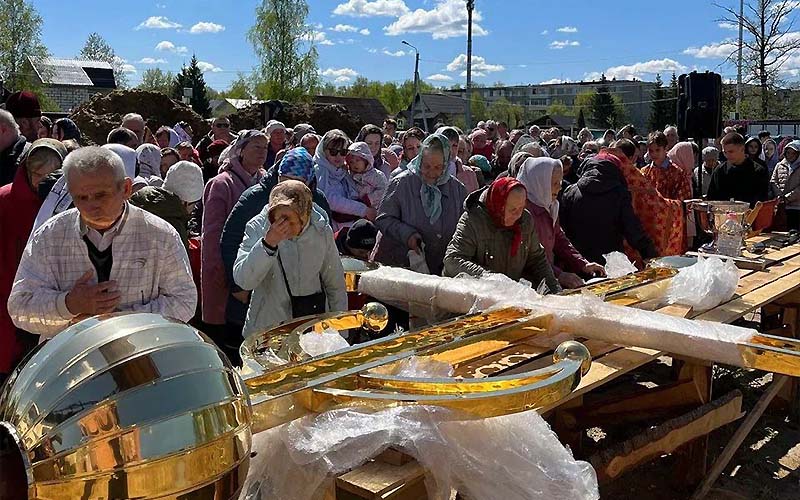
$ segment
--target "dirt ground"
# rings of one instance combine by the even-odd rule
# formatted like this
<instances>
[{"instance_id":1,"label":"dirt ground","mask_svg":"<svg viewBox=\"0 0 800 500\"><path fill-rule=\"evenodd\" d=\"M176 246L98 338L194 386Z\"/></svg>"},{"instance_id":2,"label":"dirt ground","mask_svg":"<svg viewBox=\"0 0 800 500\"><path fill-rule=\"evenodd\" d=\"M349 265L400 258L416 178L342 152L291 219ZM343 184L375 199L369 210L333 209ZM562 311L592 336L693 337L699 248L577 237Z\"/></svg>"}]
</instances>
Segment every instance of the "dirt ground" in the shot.
<instances>
[{"instance_id":1,"label":"dirt ground","mask_svg":"<svg viewBox=\"0 0 800 500\"><path fill-rule=\"evenodd\" d=\"M717 481L712 491L706 498L710 500L777 500L800 499L800 425L789 422L786 409L775 407L767 410ZM631 471L609 484L601 487L601 498L619 500L681 500L690 498L695 488L686 486L684 479L675 473L679 453L663 456L652 462ZM738 388L743 394L743 411L750 411L771 381L773 375L758 371L716 367L714 374L714 397L718 397ZM632 382L646 386L667 376L672 371L667 358L619 380L619 385ZM642 431L644 427L630 427L622 430L593 429L587 432L589 448L584 444L583 453L590 454L592 447L602 448L609 438L624 439ZM738 420L710 434L708 461L709 469L742 421Z\"/></svg>"}]
</instances>

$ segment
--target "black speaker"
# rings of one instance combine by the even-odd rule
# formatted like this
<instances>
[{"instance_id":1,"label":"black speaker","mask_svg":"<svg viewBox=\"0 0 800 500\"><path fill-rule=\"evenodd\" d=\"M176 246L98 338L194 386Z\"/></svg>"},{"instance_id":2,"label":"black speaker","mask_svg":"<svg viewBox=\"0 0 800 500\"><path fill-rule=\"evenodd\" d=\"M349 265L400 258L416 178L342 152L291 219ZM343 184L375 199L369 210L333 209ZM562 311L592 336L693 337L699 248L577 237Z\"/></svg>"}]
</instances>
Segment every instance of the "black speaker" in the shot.
<instances>
[{"instance_id":1,"label":"black speaker","mask_svg":"<svg viewBox=\"0 0 800 500\"><path fill-rule=\"evenodd\" d=\"M695 139L718 138L722 131L722 79L719 74L708 72L699 73L694 71L689 74L680 75L678 80L677 121L679 136L684 140L691 138Z\"/></svg>"}]
</instances>

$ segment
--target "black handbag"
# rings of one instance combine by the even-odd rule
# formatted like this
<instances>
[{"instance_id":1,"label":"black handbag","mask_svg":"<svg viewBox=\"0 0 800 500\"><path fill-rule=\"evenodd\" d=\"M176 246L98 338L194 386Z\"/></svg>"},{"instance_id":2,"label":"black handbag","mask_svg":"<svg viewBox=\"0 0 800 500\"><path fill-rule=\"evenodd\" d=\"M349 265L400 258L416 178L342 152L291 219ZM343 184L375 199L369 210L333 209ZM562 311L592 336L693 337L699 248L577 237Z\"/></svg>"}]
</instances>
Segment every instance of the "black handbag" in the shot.
<instances>
[{"instance_id":1,"label":"black handbag","mask_svg":"<svg viewBox=\"0 0 800 500\"><path fill-rule=\"evenodd\" d=\"M322 314L326 309L326 296L324 290L310 295L300 296L293 295L287 279L285 269L282 263L279 252L278 255L278 260L282 273L287 292L290 298L292 310L292 319L306 316Z\"/></svg>"}]
</instances>

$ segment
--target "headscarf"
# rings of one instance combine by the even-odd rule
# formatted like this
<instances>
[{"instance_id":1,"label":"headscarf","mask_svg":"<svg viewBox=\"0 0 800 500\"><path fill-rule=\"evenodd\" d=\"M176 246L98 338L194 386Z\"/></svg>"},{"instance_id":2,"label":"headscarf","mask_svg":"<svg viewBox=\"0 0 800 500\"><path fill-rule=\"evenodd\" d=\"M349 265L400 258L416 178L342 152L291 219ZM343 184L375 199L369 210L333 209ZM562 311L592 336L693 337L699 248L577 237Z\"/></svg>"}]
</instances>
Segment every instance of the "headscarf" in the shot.
<instances>
[{"instance_id":1,"label":"headscarf","mask_svg":"<svg viewBox=\"0 0 800 500\"><path fill-rule=\"evenodd\" d=\"M294 180L287 180L276 185L270 192L267 213L269 218L272 219L272 212L280 206L285 206L296 212L304 229L308 225L310 218L312 207L312 194L309 188L302 182Z\"/></svg>"},{"instance_id":2,"label":"headscarf","mask_svg":"<svg viewBox=\"0 0 800 500\"><path fill-rule=\"evenodd\" d=\"M424 153L431 148L434 142L438 142L442 148L443 156L443 168L441 176L437 179L433 186L428 184L423 179L420 194L421 200L425 214L429 217L430 224L434 224L439 219L442 213L442 206L441 202L442 194L438 187L447 183L451 177L447 167L449 163L450 151L450 147L448 139L443 135L434 133L427 137L422 143L419 154L408 165L408 169L422 179L421 169Z\"/></svg>"},{"instance_id":3,"label":"headscarf","mask_svg":"<svg viewBox=\"0 0 800 500\"><path fill-rule=\"evenodd\" d=\"M579 150L577 142L569 136L565 135L562 135L561 140L561 155L575 156L578 154Z\"/></svg>"},{"instance_id":4,"label":"headscarf","mask_svg":"<svg viewBox=\"0 0 800 500\"><path fill-rule=\"evenodd\" d=\"M157 137L165 132L167 132L169 136L169 142L167 147L174 148L181 142L181 139L174 129L166 126L161 126L156 132L155 136Z\"/></svg>"},{"instance_id":5,"label":"headscarf","mask_svg":"<svg viewBox=\"0 0 800 500\"><path fill-rule=\"evenodd\" d=\"M137 156L136 151L129 147L121 144L106 144L101 147L107 149L115 153L122 159L124 166L126 177L133 179L136 177L136 170Z\"/></svg>"},{"instance_id":6,"label":"headscarf","mask_svg":"<svg viewBox=\"0 0 800 500\"><path fill-rule=\"evenodd\" d=\"M783 156L784 150L786 146L796 138L789 136L783 138L778 145L777 152L778 159L779 158L783 158Z\"/></svg>"},{"instance_id":7,"label":"headscarf","mask_svg":"<svg viewBox=\"0 0 800 500\"><path fill-rule=\"evenodd\" d=\"M524 151L519 151L511 157L509 164L508 171L508 176L516 178L519 171L524 161L530 158L535 158L531 153Z\"/></svg>"},{"instance_id":8,"label":"headscarf","mask_svg":"<svg viewBox=\"0 0 800 500\"><path fill-rule=\"evenodd\" d=\"M345 133L338 129L332 129L325 134L317 146L315 153L313 157L314 163L319 168L325 168L328 172L330 179L337 182L341 182L346 177L347 173L346 168L339 168L329 162L325 154L325 150L332 140L341 137L345 138L344 149L348 147L350 142Z\"/></svg>"},{"instance_id":9,"label":"headscarf","mask_svg":"<svg viewBox=\"0 0 800 500\"><path fill-rule=\"evenodd\" d=\"M161 150L154 144L145 143L136 148L137 159L140 170L140 176L146 179L153 177L161 177L160 167L161 155Z\"/></svg>"},{"instance_id":10,"label":"headscarf","mask_svg":"<svg viewBox=\"0 0 800 500\"><path fill-rule=\"evenodd\" d=\"M304 147L297 147L288 151L282 159L278 167L278 176L291 176L299 179L303 179L306 185L310 184L314 178L313 159L310 154L306 151Z\"/></svg>"},{"instance_id":11,"label":"headscarf","mask_svg":"<svg viewBox=\"0 0 800 500\"><path fill-rule=\"evenodd\" d=\"M552 197L552 179L553 173L556 168L563 168L559 160L551 158L542 157L528 159L524 162L517 175L517 179L524 185L527 191L527 199L532 203L548 211L555 225L558 218L559 208L559 202Z\"/></svg>"},{"instance_id":12,"label":"headscarf","mask_svg":"<svg viewBox=\"0 0 800 500\"><path fill-rule=\"evenodd\" d=\"M524 184L511 177L501 177L492 182L488 189L485 200L485 205L495 225L498 227L513 230L513 235L510 253L512 257L516 255L522 242L522 236L520 220L516 220L511 226L504 225L504 218L506 205L509 195L513 189L520 187L525 188Z\"/></svg>"},{"instance_id":13,"label":"headscarf","mask_svg":"<svg viewBox=\"0 0 800 500\"><path fill-rule=\"evenodd\" d=\"M772 139L770 138L764 141L763 152L765 156L765 160L767 164L768 169L771 174L774 169L780 158L777 152L777 143ZM767 158L766 155L766 143L772 143L775 148L773 153L771 157Z\"/></svg>"},{"instance_id":14,"label":"headscarf","mask_svg":"<svg viewBox=\"0 0 800 500\"><path fill-rule=\"evenodd\" d=\"M694 150L691 142L678 142L667 152L667 156L671 162L680 168L686 174L690 176L693 172L695 167L695 161Z\"/></svg>"},{"instance_id":15,"label":"headscarf","mask_svg":"<svg viewBox=\"0 0 800 500\"><path fill-rule=\"evenodd\" d=\"M785 145L784 151L790 148L800 154L800 140L795 140ZM800 157L799 155L797 159L789 165L791 171L793 171L800 166Z\"/></svg>"},{"instance_id":16,"label":"headscarf","mask_svg":"<svg viewBox=\"0 0 800 500\"><path fill-rule=\"evenodd\" d=\"M491 173L492 168L490 162L485 156L481 155L472 155L469 160L469 164L479 167L483 174Z\"/></svg>"},{"instance_id":17,"label":"headscarf","mask_svg":"<svg viewBox=\"0 0 800 500\"><path fill-rule=\"evenodd\" d=\"M524 134L519 138L512 151L512 157L517 153L521 151L522 147L527 144L536 142L534 138L528 134Z\"/></svg>"},{"instance_id":18,"label":"headscarf","mask_svg":"<svg viewBox=\"0 0 800 500\"><path fill-rule=\"evenodd\" d=\"M223 155L220 156L220 172L230 170L233 164L240 164L239 156L247 144L257 137L263 137L268 139L266 135L260 130L242 130L232 142L230 146L227 150L227 153L223 152L226 156L223 162Z\"/></svg>"},{"instance_id":19,"label":"headscarf","mask_svg":"<svg viewBox=\"0 0 800 500\"><path fill-rule=\"evenodd\" d=\"M748 150L749 143L755 143L758 145L759 149L758 153L755 157L764 160L763 147L761 141L756 137L752 137L747 139L745 143L745 150L747 157L751 157L751 156Z\"/></svg>"},{"instance_id":20,"label":"headscarf","mask_svg":"<svg viewBox=\"0 0 800 500\"><path fill-rule=\"evenodd\" d=\"M62 118L57 120L53 125L56 126L62 131L63 135L63 140L67 140L72 139L81 142L81 133L79 128L73 120L69 118Z\"/></svg>"}]
</instances>

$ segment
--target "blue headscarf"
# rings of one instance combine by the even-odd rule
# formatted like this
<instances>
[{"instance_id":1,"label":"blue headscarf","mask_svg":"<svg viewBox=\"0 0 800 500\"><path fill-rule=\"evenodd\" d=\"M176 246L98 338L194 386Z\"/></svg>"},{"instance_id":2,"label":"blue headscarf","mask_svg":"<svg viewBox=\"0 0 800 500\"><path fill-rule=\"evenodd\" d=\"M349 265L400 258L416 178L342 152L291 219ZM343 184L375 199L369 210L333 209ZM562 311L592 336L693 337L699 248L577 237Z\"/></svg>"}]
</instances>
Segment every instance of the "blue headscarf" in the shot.
<instances>
[{"instance_id":1,"label":"blue headscarf","mask_svg":"<svg viewBox=\"0 0 800 500\"><path fill-rule=\"evenodd\" d=\"M423 142L419 154L408 164L408 170L422 178L421 172L421 166L424 154L429 150L434 142L439 142L443 153L443 172L433 185L428 184L422 179L422 186L420 190L421 201L425 213L429 218L430 223L433 224L439 219L442 213L442 204L441 202L442 194L439 187L445 184L449 181L451 176L447 167L449 163L450 155L450 146L449 141L444 135L435 133L427 137Z\"/></svg>"},{"instance_id":2,"label":"blue headscarf","mask_svg":"<svg viewBox=\"0 0 800 500\"><path fill-rule=\"evenodd\" d=\"M278 172L279 176L290 176L297 179L302 179L308 186L314 178L313 161L311 156L304 147L297 147L288 151L282 159L278 167Z\"/></svg>"}]
</instances>

